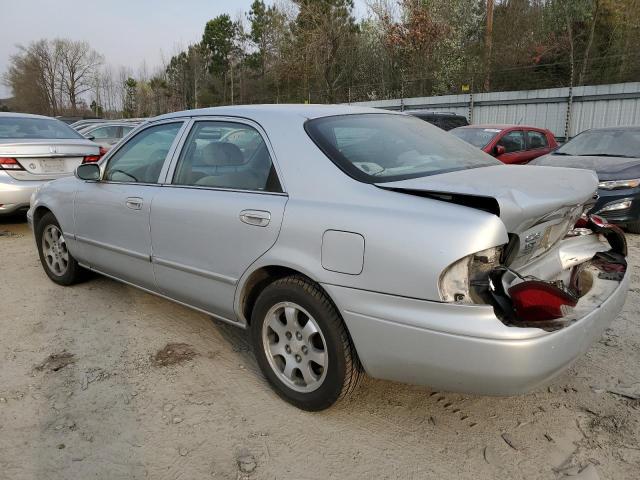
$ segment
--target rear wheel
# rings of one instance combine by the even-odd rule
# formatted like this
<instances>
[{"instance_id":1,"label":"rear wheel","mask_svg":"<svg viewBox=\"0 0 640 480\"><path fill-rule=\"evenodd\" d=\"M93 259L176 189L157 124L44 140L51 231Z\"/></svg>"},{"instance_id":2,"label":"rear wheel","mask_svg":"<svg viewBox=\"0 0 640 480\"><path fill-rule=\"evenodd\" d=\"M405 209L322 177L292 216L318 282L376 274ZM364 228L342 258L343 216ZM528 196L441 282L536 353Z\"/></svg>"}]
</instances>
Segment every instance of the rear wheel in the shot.
<instances>
[{"instance_id":1,"label":"rear wheel","mask_svg":"<svg viewBox=\"0 0 640 480\"><path fill-rule=\"evenodd\" d=\"M272 387L283 399L304 410L315 411L326 409L352 392L358 382L361 372L356 353L345 326L335 306L318 286L302 276L291 276L272 282L259 296L253 311L251 323L251 337L258 364Z\"/></svg>"},{"instance_id":2,"label":"rear wheel","mask_svg":"<svg viewBox=\"0 0 640 480\"><path fill-rule=\"evenodd\" d=\"M36 226L36 239L40 260L46 273L51 280L58 284L67 286L76 283L82 279L84 271L69 251L61 227L53 214L49 212L42 217Z\"/></svg>"},{"instance_id":3,"label":"rear wheel","mask_svg":"<svg viewBox=\"0 0 640 480\"><path fill-rule=\"evenodd\" d=\"M635 234L640 234L640 221L636 221L636 222L629 223L626 227L629 232Z\"/></svg>"}]
</instances>

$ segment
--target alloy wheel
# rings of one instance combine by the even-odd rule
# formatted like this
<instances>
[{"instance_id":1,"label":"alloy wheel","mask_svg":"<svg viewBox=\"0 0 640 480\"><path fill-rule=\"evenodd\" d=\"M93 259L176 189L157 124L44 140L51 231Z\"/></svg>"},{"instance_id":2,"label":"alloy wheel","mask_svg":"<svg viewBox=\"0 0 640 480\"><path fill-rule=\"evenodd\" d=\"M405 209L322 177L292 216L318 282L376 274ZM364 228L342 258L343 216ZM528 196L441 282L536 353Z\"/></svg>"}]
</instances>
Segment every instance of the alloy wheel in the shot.
<instances>
[{"instance_id":1,"label":"alloy wheel","mask_svg":"<svg viewBox=\"0 0 640 480\"><path fill-rule=\"evenodd\" d=\"M318 389L322 384L326 375L328 363L328 356L325 339L317 322L303 307L291 302L280 302L270 308L263 323L262 332L263 347L269 364L280 380L293 390L306 393Z\"/></svg>"},{"instance_id":2,"label":"alloy wheel","mask_svg":"<svg viewBox=\"0 0 640 480\"><path fill-rule=\"evenodd\" d=\"M57 276L63 276L67 271L69 263L69 254L65 240L59 228L55 225L50 224L45 227L42 237L42 250L47 267L51 272Z\"/></svg>"}]
</instances>

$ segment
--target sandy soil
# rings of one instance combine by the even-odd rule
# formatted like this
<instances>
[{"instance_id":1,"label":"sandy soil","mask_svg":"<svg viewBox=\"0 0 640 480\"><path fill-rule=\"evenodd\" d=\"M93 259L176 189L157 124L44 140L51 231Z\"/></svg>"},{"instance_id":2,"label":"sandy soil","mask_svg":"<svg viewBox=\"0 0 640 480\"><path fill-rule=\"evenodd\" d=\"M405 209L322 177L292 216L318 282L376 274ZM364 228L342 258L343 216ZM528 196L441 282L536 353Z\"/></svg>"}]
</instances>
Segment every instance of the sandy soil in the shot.
<instances>
[{"instance_id":1,"label":"sandy soil","mask_svg":"<svg viewBox=\"0 0 640 480\"><path fill-rule=\"evenodd\" d=\"M352 399L326 412L307 414L286 404L270 390L257 368L244 331L212 321L209 317L102 277L71 288L56 287L42 272L27 223L15 220L0 220L0 285L3 293L0 309L0 478L16 479L237 479L462 478L556 479L581 473L581 478L640 479L640 401L609 392L640 382L640 276L634 267L632 289L623 312L602 340L550 387L523 397L497 398L438 392L426 388L366 379ZM632 262L640 260L640 237L630 237Z\"/></svg>"}]
</instances>

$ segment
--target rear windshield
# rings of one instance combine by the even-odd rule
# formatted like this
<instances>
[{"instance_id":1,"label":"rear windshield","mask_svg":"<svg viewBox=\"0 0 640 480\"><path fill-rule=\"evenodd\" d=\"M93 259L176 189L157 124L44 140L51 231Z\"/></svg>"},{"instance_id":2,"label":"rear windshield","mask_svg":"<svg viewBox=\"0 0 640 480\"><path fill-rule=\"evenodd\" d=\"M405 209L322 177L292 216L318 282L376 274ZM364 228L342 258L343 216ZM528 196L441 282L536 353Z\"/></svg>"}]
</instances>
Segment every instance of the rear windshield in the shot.
<instances>
[{"instance_id":1,"label":"rear windshield","mask_svg":"<svg viewBox=\"0 0 640 480\"><path fill-rule=\"evenodd\" d=\"M592 130L586 131L577 136L556 150L555 154L579 156L616 156L626 158L640 158L640 128L636 129L622 129Z\"/></svg>"},{"instance_id":2,"label":"rear windshield","mask_svg":"<svg viewBox=\"0 0 640 480\"><path fill-rule=\"evenodd\" d=\"M433 175L446 172L501 164L499 161L437 128L415 117L395 114L359 114L318 118L305 123L305 129L314 142L338 167L357 180L369 183L379 183Z\"/></svg>"},{"instance_id":3,"label":"rear windshield","mask_svg":"<svg viewBox=\"0 0 640 480\"><path fill-rule=\"evenodd\" d=\"M10 117L0 117L0 139L74 139L83 138L81 135L61 121L55 119L39 118L17 117L8 116Z\"/></svg>"},{"instance_id":4,"label":"rear windshield","mask_svg":"<svg viewBox=\"0 0 640 480\"><path fill-rule=\"evenodd\" d=\"M455 129L449 132L461 139L477 147L482 148L489 144L493 138L501 132L501 129L487 128L458 128L460 129Z\"/></svg>"},{"instance_id":5,"label":"rear windshield","mask_svg":"<svg viewBox=\"0 0 640 480\"><path fill-rule=\"evenodd\" d=\"M446 131L459 127L468 125L468 121L465 117L456 115L422 114L410 114L420 119L428 122Z\"/></svg>"}]
</instances>

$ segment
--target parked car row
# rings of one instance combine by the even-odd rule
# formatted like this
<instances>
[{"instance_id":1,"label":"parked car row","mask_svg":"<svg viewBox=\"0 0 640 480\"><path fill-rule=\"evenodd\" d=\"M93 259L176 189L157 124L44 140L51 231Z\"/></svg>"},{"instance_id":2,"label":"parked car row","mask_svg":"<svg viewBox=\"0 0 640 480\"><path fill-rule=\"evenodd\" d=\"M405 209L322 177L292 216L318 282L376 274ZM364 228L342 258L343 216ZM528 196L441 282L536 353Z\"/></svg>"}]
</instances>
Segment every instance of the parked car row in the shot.
<instances>
[{"instance_id":1,"label":"parked car row","mask_svg":"<svg viewBox=\"0 0 640 480\"><path fill-rule=\"evenodd\" d=\"M598 201L591 212L605 217L609 222L622 226L632 233L640 233L640 127L621 127L594 129L583 132L560 147L551 130L523 125L497 125L493 124L469 125L465 117L450 112L433 112L418 110L407 110L407 114L417 117L450 132L459 138L479 148L506 164L526 164L587 169L596 172L599 178Z\"/></svg>"},{"instance_id":2,"label":"parked car row","mask_svg":"<svg viewBox=\"0 0 640 480\"><path fill-rule=\"evenodd\" d=\"M351 394L363 372L378 378L429 385L437 389L495 394L518 394L545 383L571 365L599 337L622 308L629 282L626 241L620 229L591 214L599 182L595 172L583 169L507 165L453 135L409 115L347 106L265 106L223 107L166 114L144 123L97 162L75 161L76 175L44 184L34 194L28 214L43 269L52 281L65 286L80 281L87 270L98 272L248 329L259 366L278 396L305 410L320 410ZM534 145L537 129L522 127L522 146Z\"/></svg>"},{"instance_id":3,"label":"parked car row","mask_svg":"<svg viewBox=\"0 0 640 480\"><path fill-rule=\"evenodd\" d=\"M105 120L90 119L92 120L81 120L70 125L86 138L96 143L102 147L105 153L109 149L146 119Z\"/></svg>"}]
</instances>

